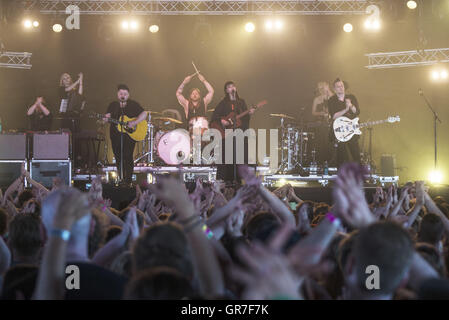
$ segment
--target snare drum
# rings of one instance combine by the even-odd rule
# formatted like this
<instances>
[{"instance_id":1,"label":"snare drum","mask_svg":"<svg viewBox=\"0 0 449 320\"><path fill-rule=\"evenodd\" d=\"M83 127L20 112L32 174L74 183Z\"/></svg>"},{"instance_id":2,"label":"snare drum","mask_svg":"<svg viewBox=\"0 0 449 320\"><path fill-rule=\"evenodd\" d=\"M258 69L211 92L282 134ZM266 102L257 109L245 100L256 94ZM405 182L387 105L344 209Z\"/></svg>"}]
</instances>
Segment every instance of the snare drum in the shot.
<instances>
[{"instance_id":1,"label":"snare drum","mask_svg":"<svg viewBox=\"0 0 449 320\"><path fill-rule=\"evenodd\" d=\"M183 129L176 129L162 134L157 142L157 152L159 157L167 164L172 165L176 165L180 164L189 159L191 150L191 146L189 133Z\"/></svg>"}]
</instances>

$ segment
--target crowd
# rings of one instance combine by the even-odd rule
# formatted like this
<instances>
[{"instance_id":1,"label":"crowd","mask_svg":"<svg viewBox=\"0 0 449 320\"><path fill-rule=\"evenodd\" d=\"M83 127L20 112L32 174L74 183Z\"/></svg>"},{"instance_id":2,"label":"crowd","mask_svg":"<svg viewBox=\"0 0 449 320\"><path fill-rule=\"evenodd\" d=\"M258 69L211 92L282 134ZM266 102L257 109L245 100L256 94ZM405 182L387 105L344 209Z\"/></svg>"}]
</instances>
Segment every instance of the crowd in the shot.
<instances>
[{"instance_id":1,"label":"crowd","mask_svg":"<svg viewBox=\"0 0 449 320\"><path fill-rule=\"evenodd\" d=\"M136 199L112 209L110 199L104 199L101 180L96 179L87 193L63 185L57 179L50 191L32 179L26 171L0 196L0 283L2 299L217 299L300 299L311 300L334 299L392 299L399 300L441 298L449 298L447 274L449 239L449 205L441 196L432 200L423 181L407 184L399 190L394 185L385 190L379 187L368 200L363 188L364 168L349 162L341 167L332 190L333 204L311 202L300 198L289 184L270 192L248 166L238 168L245 183L239 187L228 187L219 182L209 183L198 181L190 190L176 177L161 179L155 184L136 187ZM79 270L79 280L72 276L73 266ZM24 178L33 185L31 189L24 189Z\"/></svg>"}]
</instances>

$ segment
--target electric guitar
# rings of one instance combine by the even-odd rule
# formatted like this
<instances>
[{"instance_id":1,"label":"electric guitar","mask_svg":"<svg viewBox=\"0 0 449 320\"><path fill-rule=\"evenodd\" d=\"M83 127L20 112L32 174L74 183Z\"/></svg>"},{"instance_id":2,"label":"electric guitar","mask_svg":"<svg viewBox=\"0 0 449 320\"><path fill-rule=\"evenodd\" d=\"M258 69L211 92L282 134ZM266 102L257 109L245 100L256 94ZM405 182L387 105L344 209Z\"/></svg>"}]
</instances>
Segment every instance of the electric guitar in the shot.
<instances>
[{"instance_id":1,"label":"electric guitar","mask_svg":"<svg viewBox=\"0 0 449 320\"><path fill-rule=\"evenodd\" d=\"M256 109L256 110L265 105L268 103L265 99L256 105L243 112L237 115L235 111L233 111L226 116L221 118L220 121L215 121L210 124L210 128L216 129L220 131L222 137L225 137L225 129L233 129L234 127L234 121L235 123L235 128L240 128L242 123L241 122L241 118L245 116L249 113L251 109ZM226 120L229 124L225 126L221 123L221 120Z\"/></svg>"},{"instance_id":2,"label":"electric guitar","mask_svg":"<svg viewBox=\"0 0 449 320\"><path fill-rule=\"evenodd\" d=\"M333 123L333 128L336 139L341 142L346 142L350 140L355 134L360 135L363 133L360 130L361 128L388 122L390 123L399 122L401 117L397 116L391 116L384 120L362 123L360 124L358 123L359 119L358 117L352 120L346 117L338 117Z\"/></svg>"},{"instance_id":3,"label":"electric guitar","mask_svg":"<svg viewBox=\"0 0 449 320\"><path fill-rule=\"evenodd\" d=\"M130 118L125 115L122 115L119 120L110 118L107 119L108 122L116 125L117 131L125 133L128 135L135 141L140 141L144 140L147 134L148 124L146 120L139 122L135 128L128 127L128 122L136 120L138 118ZM93 112L91 112L91 115L96 118L103 119L104 115Z\"/></svg>"}]
</instances>

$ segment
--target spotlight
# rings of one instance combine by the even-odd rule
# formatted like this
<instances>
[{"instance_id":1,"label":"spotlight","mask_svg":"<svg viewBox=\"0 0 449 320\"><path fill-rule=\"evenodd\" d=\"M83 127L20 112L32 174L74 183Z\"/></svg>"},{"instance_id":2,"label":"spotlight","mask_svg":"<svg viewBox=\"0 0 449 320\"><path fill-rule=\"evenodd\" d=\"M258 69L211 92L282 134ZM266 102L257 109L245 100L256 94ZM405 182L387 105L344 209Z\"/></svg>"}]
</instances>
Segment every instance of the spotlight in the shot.
<instances>
[{"instance_id":1,"label":"spotlight","mask_svg":"<svg viewBox=\"0 0 449 320\"><path fill-rule=\"evenodd\" d=\"M39 28L39 22L37 21L33 21L33 27L37 28L38 26Z\"/></svg>"},{"instance_id":2,"label":"spotlight","mask_svg":"<svg viewBox=\"0 0 449 320\"><path fill-rule=\"evenodd\" d=\"M246 31L250 33L253 32L254 32L255 28L255 26L252 22L248 22L247 24L246 22L245 29Z\"/></svg>"},{"instance_id":3,"label":"spotlight","mask_svg":"<svg viewBox=\"0 0 449 320\"><path fill-rule=\"evenodd\" d=\"M137 21L131 21L130 26L130 27L132 30L136 30L138 29L138 25Z\"/></svg>"},{"instance_id":4,"label":"spotlight","mask_svg":"<svg viewBox=\"0 0 449 320\"><path fill-rule=\"evenodd\" d=\"M343 30L348 33L352 32L353 31L353 27L351 23L347 23L343 26Z\"/></svg>"},{"instance_id":5,"label":"spotlight","mask_svg":"<svg viewBox=\"0 0 449 320\"><path fill-rule=\"evenodd\" d=\"M159 30L159 26L157 25L152 25L149 27L149 31L152 33L157 33Z\"/></svg>"},{"instance_id":6,"label":"spotlight","mask_svg":"<svg viewBox=\"0 0 449 320\"><path fill-rule=\"evenodd\" d=\"M25 20L23 23L24 27L29 29L30 28L32 27L32 21L30 20Z\"/></svg>"},{"instance_id":7,"label":"spotlight","mask_svg":"<svg viewBox=\"0 0 449 320\"><path fill-rule=\"evenodd\" d=\"M448 78L448 72L446 69L442 68L438 69L434 69L431 73L431 78L435 81L443 80L447 80Z\"/></svg>"},{"instance_id":8,"label":"spotlight","mask_svg":"<svg viewBox=\"0 0 449 320\"><path fill-rule=\"evenodd\" d=\"M122 29L127 30L129 29L129 22L127 21L123 21L121 25L122 27Z\"/></svg>"},{"instance_id":9,"label":"spotlight","mask_svg":"<svg viewBox=\"0 0 449 320\"><path fill-rule=\"evenodd\" d=\"M408 8L414 10L412 9L416 9L417 5L416 1L413 1L411 0L407 2L407 6Z\"/></svg>"},{"instance_id":10,"label":"spotlight","mask_svg":"<svg viewBox=\"0 0 449 320\"><path fill-rule=\"evenodd\" d=\"M265 26L266 30L271 31L273 28L273 22L271 20L267 20L265 24Z\"/></svg>"},{"instance_id":11,"label":"spotlight","mask_svg":"<svg viewBox=\"0 0 449 320\"><path fill-rule=\"evenodd\" d=\"M380 20L374 19L376 20L371 19L367 19L364 24L366 29L371 30L379 30L380 28Z\"/></svg>"},{"instance_id":12,"label":"spotlight","mask_svg":"<svg viewBox=\"0 0 449 320\"><path fill-rule=\"evenodd\" d=\"M55 24L54 24L52 28L54 32L58 33L62 31L63 29L62 25L58 23L57 23Z\"/></svg>"},{"instance_id":13,"label":"spotlight","mask_svg":"<svg viewBox=\"0 0 449 320\"><path fill-rule=\"evenodd\" d=\"M440 75L438 71L433 71L432 73L432 77L434 80L438 80L440 79Z\"/></svg>"},{"instance_id":14,"label":"spotlight","mask_svg":"<svg viewBox=\"0 0 449 320\"><path fill-rule=\"evenodd\" d=\"M438 184L442 183L443 179L443 175L440 171L434 170L429 173L429 181L433 184Z\"/></svg>"},{"instance_id":15,"label":"spotlight","mask_svg":"<svg viewBox=\"0 0 449 320\"><path fill-rule=\"evenodd\" d=\"M275 22L275 26L277 30L281 30L283 26L283 22L280 20L276 20Z\"/></svg>"}]
</instances>

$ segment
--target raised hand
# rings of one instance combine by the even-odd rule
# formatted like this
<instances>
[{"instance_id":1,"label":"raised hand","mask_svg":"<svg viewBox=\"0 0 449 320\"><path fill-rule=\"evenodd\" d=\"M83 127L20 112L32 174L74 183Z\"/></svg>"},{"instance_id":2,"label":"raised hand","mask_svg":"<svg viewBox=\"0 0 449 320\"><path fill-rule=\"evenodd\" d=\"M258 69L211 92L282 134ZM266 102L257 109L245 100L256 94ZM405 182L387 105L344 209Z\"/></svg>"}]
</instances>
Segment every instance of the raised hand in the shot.
<instances>
[{"instance_id":1,"label":"raised hand","mask_svg":"<svg viewBox=\"0 0 449 320\"><path fill-rule=\"evenodd\" d=\"M293 269L287 257L281 253L282 247L290 233L290 228L282 228L271 240L267 248L263 246L259 243L255 243L252 247L244 246L237 248L237 253L246 267L245 269L234 265L230 270L231 277L238 282L244 285L245 288L243 294L243 299L272 299L278 296L287 296L293 299L301 299L299 292L299 288L303 280Z\"/></svg>"},{"instance_id":2,"label":"raised hand","mask_svg":"<svg viewBox=\"0 0 449 320\"><path fill-rule=\"evenodd\" d=\"M198 79L202 82L204 82L206 80L204 76L198 73Z\"/></svg>"},{"instance_id":3,"label":"raised hand","mask_svg":"<svg viewBox=\"0 0 449 320\"><path fill-rule=\"evenodd\" d=\"M350 224L355 227L363 227L375 221L375 219L370 210L366 202L363 190L363 179L366 172L364 168L354 163L347 163L340 168L336 182L336 186L337 190L333 193L338 197L339 205L338 209L335 213L339 215Z\"/></svg>"},{"instance_id":4,"label":"raised hand","mask_svg":"<svg viewBox=\"0 0 449 320\"><path fill-rule=\"evenodd\" d=\"M245 165L239 165L238 167L238 171L241 178L245 180L245 184L248 185L252 185L258 188L261 184L261 178L257 177L255 174L254 170L252 170L249 166Z\"/></svg>"},{"instance_id":5,"label":"raised hand","mask_svg":"<svg viewBox=\"0 0 449 320\"><path fill-rule=\"evenodd\" d=\"M56 228L70 230L74 222L86 215L90 212L90 207L88 201L87 195L78 190L74 188L67 187L63 187L56 192L61 192L61 196L58 207L55 214L53 224Z\"/></svg>"}]
</instances>

